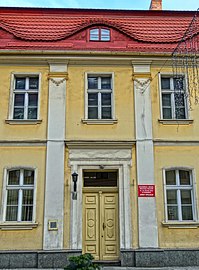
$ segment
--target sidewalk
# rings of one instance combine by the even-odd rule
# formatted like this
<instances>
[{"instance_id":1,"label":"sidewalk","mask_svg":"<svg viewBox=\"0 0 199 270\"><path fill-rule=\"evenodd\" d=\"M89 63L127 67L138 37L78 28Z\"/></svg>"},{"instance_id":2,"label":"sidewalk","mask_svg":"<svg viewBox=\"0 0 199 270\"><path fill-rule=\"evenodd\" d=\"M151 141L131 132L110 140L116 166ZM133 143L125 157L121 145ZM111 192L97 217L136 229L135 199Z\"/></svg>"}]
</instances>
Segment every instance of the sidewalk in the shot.
<instances>
[{"instance_id":1,"label":"sidewalk","mask_svg":"<svg viewBox=\"0 0 199 270\"><path fill-rule=\"evenodd\" d=\"M192 267L166 267L150 268L146 267L148 268L134 267L102 267L103 270L199 270L199 266L196 266Z\"/></svg>"},{"instance_id":2,"label":"sidewalk","mask_svg":"<svg viewBox=\"0 0 199 270\"><path fill-rule=\"evenodd\" d=\"M111 267L105 266L107 267L101 267L101 270L199 270L199 266L189 267L165 267L151 268L131 267ZM47 268L43 269L35 268L22 268L8 269L2 268L4 269L0 269L1 270L65 270L62 268Z\"/></svg>"}]
</instances>

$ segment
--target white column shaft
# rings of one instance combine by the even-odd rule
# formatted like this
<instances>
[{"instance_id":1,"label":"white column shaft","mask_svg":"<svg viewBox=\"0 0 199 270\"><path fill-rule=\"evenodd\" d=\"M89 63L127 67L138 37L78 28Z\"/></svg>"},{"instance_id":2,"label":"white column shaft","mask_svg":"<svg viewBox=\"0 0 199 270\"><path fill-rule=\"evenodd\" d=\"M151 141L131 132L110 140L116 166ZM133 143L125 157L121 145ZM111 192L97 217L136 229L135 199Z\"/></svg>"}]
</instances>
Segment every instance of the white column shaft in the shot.
<instances>
[{"instance_id":1,"label":"white column shaft","mask_svg":"<svg viewBox=\"0 0 199 270\"><path fill-rule=\"evenodd\" d=\"M135 106L136 136L137 143L136 144L137 168L137 175L138 185L155 185L154 174L154 155L153 146L152 123L152 111L151 107L150 84L149 79L145 78L139 78L134 81ZM158 232L156 212L156 202L155 197L145 198L147 197L139 197L138 200L138 218L139 240L139 248L158 248ZM150 72L150 66L146 66L142 66L134 67L134 70L140 72Z\"/></svg>"},{"instance_id":2,"label":"white column shaft","mask_svg":"<svg viewBox=\"0 0 199 270\"><path fill-rule=\"evenodd\" d=\"M43 248L48 250L59 249L63 249L63 228L64 206L64 161L65 145L64 141L65 135L66 107L66 81L62 77L58 77L49 80L48 124L47 145L46 168L46 176L45 199L44 226L44 231ZM56 65L54 64L50 66L50 72L67 72L67 65ZM58 230L48 230L48 224L50 220L57 220Z\"/></svg>"}]
</instances>

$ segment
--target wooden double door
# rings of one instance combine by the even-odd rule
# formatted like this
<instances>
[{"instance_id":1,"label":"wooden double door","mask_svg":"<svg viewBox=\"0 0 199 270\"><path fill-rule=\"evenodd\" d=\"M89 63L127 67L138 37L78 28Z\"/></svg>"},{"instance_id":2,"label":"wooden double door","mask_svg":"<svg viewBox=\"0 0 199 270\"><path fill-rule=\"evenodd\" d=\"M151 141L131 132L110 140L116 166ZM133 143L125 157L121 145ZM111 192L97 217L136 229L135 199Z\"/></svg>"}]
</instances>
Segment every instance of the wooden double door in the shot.
<instances>
[{"instance_id":1,"label":"wooden double door","mask_svg":"<svg viewBox=\"0 0 199 270\"><path fill-rule=\"evenodd\" d=\"M119 241L118 202L118 187L93 187L91 188L84 188L83 191L83 253L90 253L94 256L95 260L104 260L109 261L118 260L119 254Z\"/></svg>"}]
</instances>

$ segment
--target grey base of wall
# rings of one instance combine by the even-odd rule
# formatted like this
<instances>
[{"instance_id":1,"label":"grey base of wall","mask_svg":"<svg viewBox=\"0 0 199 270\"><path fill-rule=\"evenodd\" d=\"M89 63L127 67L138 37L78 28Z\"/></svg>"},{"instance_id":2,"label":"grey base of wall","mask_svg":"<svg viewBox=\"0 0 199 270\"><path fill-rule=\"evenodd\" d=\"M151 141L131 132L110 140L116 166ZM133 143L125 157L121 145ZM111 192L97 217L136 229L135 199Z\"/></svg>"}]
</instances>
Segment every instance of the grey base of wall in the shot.
<instances>
[{"instance_id":1,"label":"grey base of wall","mask_svg":"<svg viewBox=\"0 0 199 270\"><path fill-rule=\"evenodd\" d=\"M178 267L183 266L181 267L190 266L199 266L199 249L138 249L136 250L122 250L121 253L121 266L132 267L174 267L174 266Z\"/></svg>"},{"instance_id":2,"label":"grey base of wall","mask_svg":"<svg viewBox=\"0 0 199 270\"><path fill-rule=\"evenodd\" d=\"M71 256L81 255L81 250L74 250L76 251L70 250L64 251L12 251L8 251L0 252L0 269L4 269L5 268L9 269L20 268L64 268L68 263L68 258Z\"/></svg>"},{"instance_id":3,"label":"grey base of wall","mask_svg":"<svg viewBox=\"0 0 199 270\"><path fill-rule=\"evenodd\" d=\"M157 267L192 266L199 266L199 249L137 249L135 250L121 250L120 256L121 262L121 266L126 267ZM81 255L81 250L64 250L62 251L0 251L0 269L28 268L38 268L42 269L49 268L64 268L68 263L68 259L70 256Z\"/></svg>"}]
</instances>

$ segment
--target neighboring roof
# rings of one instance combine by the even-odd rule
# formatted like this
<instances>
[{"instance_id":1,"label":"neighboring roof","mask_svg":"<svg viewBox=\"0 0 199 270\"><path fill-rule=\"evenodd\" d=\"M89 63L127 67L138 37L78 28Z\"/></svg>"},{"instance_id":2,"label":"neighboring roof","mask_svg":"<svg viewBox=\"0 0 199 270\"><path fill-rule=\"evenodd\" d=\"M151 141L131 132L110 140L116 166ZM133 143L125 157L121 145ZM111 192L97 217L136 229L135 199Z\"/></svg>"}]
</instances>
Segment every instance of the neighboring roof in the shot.
<instances>
[{"instance_id":1,"label":"neighboring roof","mask_svg":"<svg viewBox=\"0 0 199 270\"><path fill-rule=\"evenodd\" d=\"M139 47L143 49L143 51L150 50L157 50L164 51L164 47L167 51L173 49L182 38L192 19L195 13L196 12L184 11L155 11L101 10L74 9L20 8L0 8L0 28L13 35L18 45L18 48L25 43L32 44L35 49L36 44L47 48L52 47L54 42L59 49L59 41L63 41L76 34L94 25L104 25L122 33L137 43L135 47ZM133 51L133 46L131 46L131 50ZM12 38L12 44L14 41Z\"/></svg>"}]
</instances>

